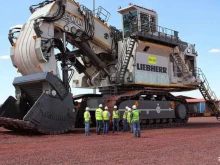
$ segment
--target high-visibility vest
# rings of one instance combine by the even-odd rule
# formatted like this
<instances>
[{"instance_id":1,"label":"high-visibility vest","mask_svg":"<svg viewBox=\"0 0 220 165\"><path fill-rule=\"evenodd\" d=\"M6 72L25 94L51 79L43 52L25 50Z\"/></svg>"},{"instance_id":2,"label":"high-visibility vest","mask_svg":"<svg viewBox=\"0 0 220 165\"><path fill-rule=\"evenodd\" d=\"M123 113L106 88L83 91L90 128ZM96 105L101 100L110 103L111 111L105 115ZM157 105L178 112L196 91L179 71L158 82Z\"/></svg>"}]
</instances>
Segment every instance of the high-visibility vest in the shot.
<instances>
[{"instance_id":1,"label":"high-visibility vest","mask_svg":"<svg viewBox=\"0 0 220 165\"><path fill-rule=\"evenodd\" d=\"M108 113L109 113L106 109L103 113L103 119L105 120L109 120L109 116Z\"/></svg>"},{"instance_id":2,"label":"high-visibility vest","mask_svg":"<svg viewBox=\"0 0 220 165\"><path fill-rule=\"evenodd\" d=\"M132 120L135 121L135 120L139 120L139 113L141 113L137 110L133 110L133 116Z\"/></svg>"},{"instance_id":3,"label":"high-visibility vest","mask_svg":"<svg viewBox=\"0 0 220 165\"><path fill-rule=\"evenodd\" d=\"M117 110L115 111L113 111L113 118L118 119L119 117L119 111Z\"/></svg>"},{"instance_id":4,"label":"high-visibility vest","mask_svg":"<svg viewBox=\"0 0 220 165\"><path fill-rule=\"evenodd\" d=\"M128 112L127 115L127 122L130 123L131 121L131 112Z\"/></svg>"},{"instance_id":5,"label":"high-visibility vest","mask_svg":"<svg viewBox=\"0 0 220 165\"><path fill-rule=\"evenodd\" d=\"M98 108L98 110L97 108L95 114L96 120L102 120L102 111L103 113L102 109Z\"/></svg>"},{"instance_id":6,"label":"high-visibility vest","mask_svg":"<svg viewBox=\"0 0 220 165\"><path fill-rule=\"evenodd\" d=\"M128 111L126 110L123 115L123 119L127 119L127 117Z\"/></svg>"},{"instance_id":7,"label":"high-visibility vest","mask_svg":"<svg viewBox=\"0 0 220 165\"><path fill-rule=\"evenodd\" d=\"M90 119L90 113L87 111L84 112L84 117L85 121L89 121Z\"/></svg>"}]
</instances>

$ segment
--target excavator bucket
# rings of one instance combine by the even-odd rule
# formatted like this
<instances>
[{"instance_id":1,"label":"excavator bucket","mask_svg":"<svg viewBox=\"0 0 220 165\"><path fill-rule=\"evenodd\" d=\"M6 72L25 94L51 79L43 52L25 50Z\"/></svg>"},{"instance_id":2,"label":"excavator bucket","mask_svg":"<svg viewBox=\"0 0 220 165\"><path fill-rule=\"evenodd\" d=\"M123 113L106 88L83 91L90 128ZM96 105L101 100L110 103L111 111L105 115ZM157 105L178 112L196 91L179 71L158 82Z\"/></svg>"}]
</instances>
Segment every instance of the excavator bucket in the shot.
<instances>
[{"instance_id":1,"label":"excavator bucket","mask_svg":"<svg viewBox=\"0 0 220 165\"><path fill-rule=\"evenodd\" d=\"M67 132L75 126L76 114L76 108L73 103L72 94L68 91L67 91L62 82L58 77L48 72L44 72L46 73L41 73L18 77L14 79L13 85L15 86L16 92L16 99L11 96L4 102L0 108L0 126L10 130L18 131L23 130L31 130L42 133L47 134L59 134Z\"/></svg>"}]
</instances>

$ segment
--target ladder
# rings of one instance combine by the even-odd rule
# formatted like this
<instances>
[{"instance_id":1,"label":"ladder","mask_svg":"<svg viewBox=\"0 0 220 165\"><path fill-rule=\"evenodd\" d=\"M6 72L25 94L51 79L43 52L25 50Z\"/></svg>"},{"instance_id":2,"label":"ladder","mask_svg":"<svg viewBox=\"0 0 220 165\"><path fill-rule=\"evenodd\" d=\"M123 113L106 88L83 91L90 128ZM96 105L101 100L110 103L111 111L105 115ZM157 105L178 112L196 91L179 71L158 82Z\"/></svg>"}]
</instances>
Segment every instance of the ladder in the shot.
<instances>
[{"instance_id":1,"label":"ladder","mask_svg":"<svg viewBox=\"0 0 220 165\"><path fill-rule=\"evenodd\" d=\"M124 79L126 72L130 59L132 55L133 49L136 41L134 41L136 40L129 37L128 37L124 39L124 42L120 57L119 56L117 68L118 72L118 78L120 83L124 83Z\"/></svg>"},{"instance_id":2,"label":"ladder","mask_svg":"<svg viewBox=\"0 0 220 165\"><path fill-rule=\"evenodd\" d=\"M192 76L188 67L185 62L185 61L182 56L181 53L177 47L176 49L177 51L171 54L177 66L185 79L186 80L187 80L192 77Z\"/></svg>"},{"instance_id":3,"label":"ladder","mask_svg":"<svg viewBox=\"0 0 220 165\"><path fill-rule=\"evenodd\" d=\"M199 89L206 102L209 106L218 120L220 120L220 109L217 103L218 100L214 91L213 92L209 86L209 84L205 76L200 68L195 68L195 73L198 75L196 75L201 81L201 82L198 86Z\"/></svg>"}]
</instances>

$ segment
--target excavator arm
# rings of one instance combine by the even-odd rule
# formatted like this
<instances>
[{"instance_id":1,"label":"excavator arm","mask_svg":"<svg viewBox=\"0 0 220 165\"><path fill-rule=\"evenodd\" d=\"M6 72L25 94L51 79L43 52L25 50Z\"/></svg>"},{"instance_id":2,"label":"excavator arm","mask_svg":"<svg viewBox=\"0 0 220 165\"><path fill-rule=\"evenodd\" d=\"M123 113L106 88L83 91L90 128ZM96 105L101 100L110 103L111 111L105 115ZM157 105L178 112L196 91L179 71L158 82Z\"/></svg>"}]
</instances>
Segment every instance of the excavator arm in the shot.
<instances>
[{"instance_id":1,"label":"excavator arm","mask_svg":"<svg viewBox=\"0 0 220 165\"><path fill-rule=\"evenodd\" d=\"M0 108L0 125L12 130L29 129L49 134L57 134L66 132L70 129L75 126L77 109L72 98L69 84L75 69L79 74L83 74L83 82L86 87L99 87L101 80L105 79L111 82L111 76L108 64L117 60L116 53L117 55L117 41L121 39L121 33L113 27L109 27L105 24L105 20L95 17L89 9L71 0L60 0L48 1L48 0L30 7L31 15L25 24L12 27L9 32L9 40L11 44L11 59L14 67L20 72L22 76L15 78L13 84L16 90L15 95L16 99L10 96ZM57 60L61 62L62 77L60 74L57 63ZM76 49L70 50L67 45L75 47Z\"/></svg>"},{"instance_id":2,"label":"excavator arm","mask_svg":"<svg viewBox=\"0 0 220 165\"><path fill-rule=\"evenodd\" d=\"M88 86L99 86L99 82L92 81L97 75L104 75L99 72L104 72L105 77L106 76L110 77L110 74L106 67L109 61L104 61L99 58L98 55L110 56L111 61L116 59L117 47L112 47L113 42L119 39L114 37L116 32L119 37L121 32L117 31L114 31L98 18L93 15L92 11L82 5L80 5L71 0L66 1L62 0L58 0L54 1L46 1L37 5L30 7L32 14L27 23L23 25L19 32L19 36L15 42L12 42L13 33L10 31L9 38L13 47L11 53L13 65L15 66L22 75L26 75L44 72L51 72L59 77L59 72L56 59L61 59L60 57L55 57L54 48L57 48L60 52L62 57L62 67L67 67L63 62L67 60L72 65L81 73L83 72L88 80ZM76 47L80 50L80 55L84 62L82 65L79 60L74 57L76 53L68 51L65 46L66 42ZM89 62L91 67L84 67ZM69 55L75 59L73 60L69 60ZM92 50L94 49L99 49L96 51Z\"/></svg>"}]
</instances>

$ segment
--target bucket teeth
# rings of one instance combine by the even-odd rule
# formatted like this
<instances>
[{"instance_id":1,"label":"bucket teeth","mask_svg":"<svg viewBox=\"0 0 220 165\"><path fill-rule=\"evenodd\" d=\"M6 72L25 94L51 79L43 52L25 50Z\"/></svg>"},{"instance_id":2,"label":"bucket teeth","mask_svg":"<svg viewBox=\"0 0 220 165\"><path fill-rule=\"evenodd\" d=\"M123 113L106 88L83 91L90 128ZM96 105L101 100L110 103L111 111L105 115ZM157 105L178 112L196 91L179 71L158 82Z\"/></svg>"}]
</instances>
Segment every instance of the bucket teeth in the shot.
<instances>
[{"instance_id":1,"label":"bucket teeth","mask_svg":"<svg viewBox=\"0 0 220 165\"><path fill-rule=\"evenodd\" d=\"M65 133L72 129L72 127L68 128L69 129L64 129L60 131L48 131L36 126L33 124L29 122L19 120L15 120L8 118L0 117L0 126L13 131L17 131L21 132L21 131L23 132L30 131L38 133L49 134L53 135Z\"/></svg>"}]
</instances>

